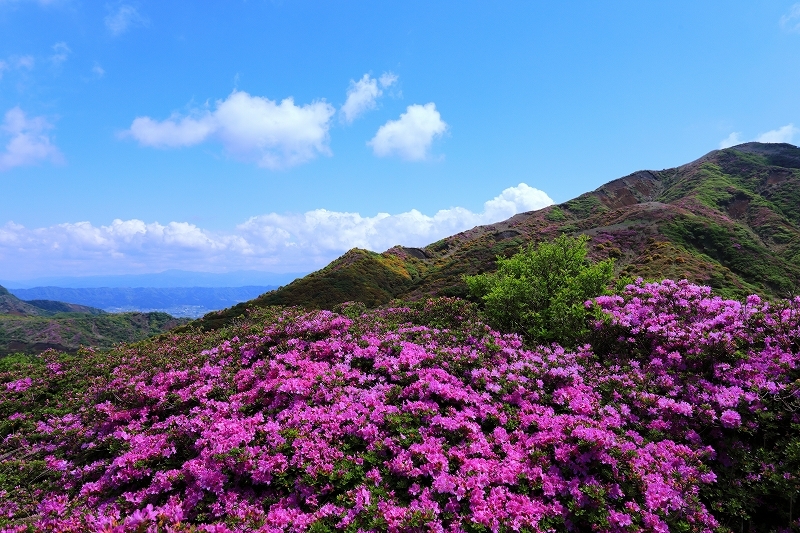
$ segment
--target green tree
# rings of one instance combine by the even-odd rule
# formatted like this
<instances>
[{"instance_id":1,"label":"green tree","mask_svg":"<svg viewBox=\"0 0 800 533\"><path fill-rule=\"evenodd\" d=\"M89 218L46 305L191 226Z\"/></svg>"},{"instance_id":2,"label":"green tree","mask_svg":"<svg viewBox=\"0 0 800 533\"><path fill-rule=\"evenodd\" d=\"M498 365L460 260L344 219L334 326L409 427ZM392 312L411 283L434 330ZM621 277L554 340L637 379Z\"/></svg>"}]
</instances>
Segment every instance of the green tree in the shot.
<instances>
[{"instance_id":1,"label":"green tree","mask_svg":"<svg viewBox=\"0 0 800 533\"><path fill-rule=\"evenodd\" d=\"M472 295L482 300L486 317L492 326L504 332L517 332L533 343L547 343L556 342L564 346L575 346L587 332L587 311L583 302L593 297L608 293L608 287L613 277L613 258L594 264L587 259L587 236L571 237L562 235L550 243L532 244L510 258L497 257L497 272L464 277L465 281Z\"/></svg>"}]
</instances>

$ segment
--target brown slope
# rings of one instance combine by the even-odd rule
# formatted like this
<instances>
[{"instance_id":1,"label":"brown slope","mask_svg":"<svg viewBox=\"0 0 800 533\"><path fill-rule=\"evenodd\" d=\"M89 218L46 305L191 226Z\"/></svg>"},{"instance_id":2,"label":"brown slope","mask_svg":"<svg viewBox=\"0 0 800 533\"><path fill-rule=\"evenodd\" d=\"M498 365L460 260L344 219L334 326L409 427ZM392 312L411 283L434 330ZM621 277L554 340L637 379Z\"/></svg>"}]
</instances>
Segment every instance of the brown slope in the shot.
<instances>
[{"instance_id":1,"label":"brown slope","mask_svg":"<svg viewBox=\"0 0 800 533\"><path fill-rule=\"evenodd\" d=\"M533 212L522 213L504 221L467 230L420 249L395 247L380 254L353 249L324 269L232 309L208 315L198 323L206 327L221 324L252 306L294 304L328 309L344 301L360 301L369 306L381 305L395 298L417 299L429 295L467 295L462 276L494 270L496 256L509 256L527 243L549 240L561 233L590 235L590 254L594 259L616 258L618 273L650 279L675 278L711 285L721 294L735 297L754 292L776 297L798 292L800 275L800 149L788 144L749 143L723 150L716 150L682 167L658 171L640 171L608 183L573 200Z\"/></svg>"}]
</instances>

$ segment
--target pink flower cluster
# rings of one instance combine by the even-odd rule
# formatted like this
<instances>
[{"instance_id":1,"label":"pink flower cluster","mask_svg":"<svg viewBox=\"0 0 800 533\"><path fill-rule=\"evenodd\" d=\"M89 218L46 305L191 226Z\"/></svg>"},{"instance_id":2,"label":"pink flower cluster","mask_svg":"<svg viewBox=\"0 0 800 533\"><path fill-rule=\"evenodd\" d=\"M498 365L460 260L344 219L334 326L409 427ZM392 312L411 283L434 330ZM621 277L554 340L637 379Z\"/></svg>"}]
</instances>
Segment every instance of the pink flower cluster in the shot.
<instances>
[{"instance_id":1,"label":"pink flower cluster","mask_svg":"<svg viewBox=\"0 0 800 533\"><path fill-rule=\"evenodd\" d=\"M214 532L399 531L465 532L470 531L712 531L718 524L699 496L702 487L715 482L714 466L736 432L754 429L769 396L800 393L791 387L798 370L799 307L774 309L754 296L745 303L711 297L708 288L668 281L631 285L623 296L603 297L587 304L601 308L604 318L597 323L598 344L569 352L557 346L526 350L517 336L503 335L473 322L456 331L413 324L410 309L375 312L354 320L326 311L304 313L290 308L263 325L263 333L235 336L190 357L161 358L156 366L146 353L131 351L128 360L90 388L81 412L39 420L36 444L25 435L7 435L4 442L25 443L45 460L60 489L44 495L35 514L38 531L184 531L191 526ZM26 393L18 379L0 389L5 395ZM10 515L33 512L5 503ZM1 532L24 531L12 521Z\"/></svg>"}]
</instances>

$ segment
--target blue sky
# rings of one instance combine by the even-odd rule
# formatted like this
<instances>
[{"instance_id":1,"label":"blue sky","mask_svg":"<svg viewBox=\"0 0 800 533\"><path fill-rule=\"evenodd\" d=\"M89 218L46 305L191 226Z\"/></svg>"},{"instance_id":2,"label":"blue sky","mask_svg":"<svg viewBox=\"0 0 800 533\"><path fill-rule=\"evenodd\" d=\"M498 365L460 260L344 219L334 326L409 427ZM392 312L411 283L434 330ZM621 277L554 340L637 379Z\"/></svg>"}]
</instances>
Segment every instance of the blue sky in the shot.
<instances>
[{"instance_id":1,"label":"blue sky","mask_svg":"<svg viewBox=\"0 0 800 533\"><path fill-rule=\"evenodd\" d=\"M145 273L173 268L219 272L246 269L280 272L311 271L356 245L380 251L395 244L422 245L467 228L568 199L639 169L660 169L686 163L716 148L746 141L795 142L800 124L800 4L776 1L680 2L336 2L284 1L208 2L82 2L75 0L0 0L0 279L22 279L35 276Z\"/></svg>"}]
</instances>

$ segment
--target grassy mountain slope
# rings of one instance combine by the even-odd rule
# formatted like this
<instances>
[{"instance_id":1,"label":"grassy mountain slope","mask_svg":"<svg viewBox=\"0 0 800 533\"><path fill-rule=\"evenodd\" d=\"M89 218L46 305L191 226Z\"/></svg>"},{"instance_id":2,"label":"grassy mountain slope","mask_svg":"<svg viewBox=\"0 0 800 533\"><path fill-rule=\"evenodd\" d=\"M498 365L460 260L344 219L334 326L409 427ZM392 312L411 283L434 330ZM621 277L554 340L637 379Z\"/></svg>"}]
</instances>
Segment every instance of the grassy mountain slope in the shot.
<instances>
[{"instance_id":1,"label":"grassy mountain slope","mask_svg":"<svg viewBox=\"0 0 800 533\"><path fill-rule=\"evenodd\" d=\"M199 325L214 327L244 313L247 307L286 304L329 309L344 301L360 301L370 307L384 304L395 298L417 299L427 295L466 296L462 275L494 270L496 256L510 256L526 243L552 239L561 233L590 235L590 254L594 259L616 258L617 273L649 279L686 278L693 282L710 285L721 295L735 298L753 292L776 297L798 292L800 285L800 181L800 148L786 144L749 143L713 152L685 166L659 171L640 171L609 183L567 202L533 212L521 213L503 222L477 227L441 240L421 249L396 247L379 254L362 250L351 250L325 268L249 302L206 316Z\"/></svg>"}]
</instances>

